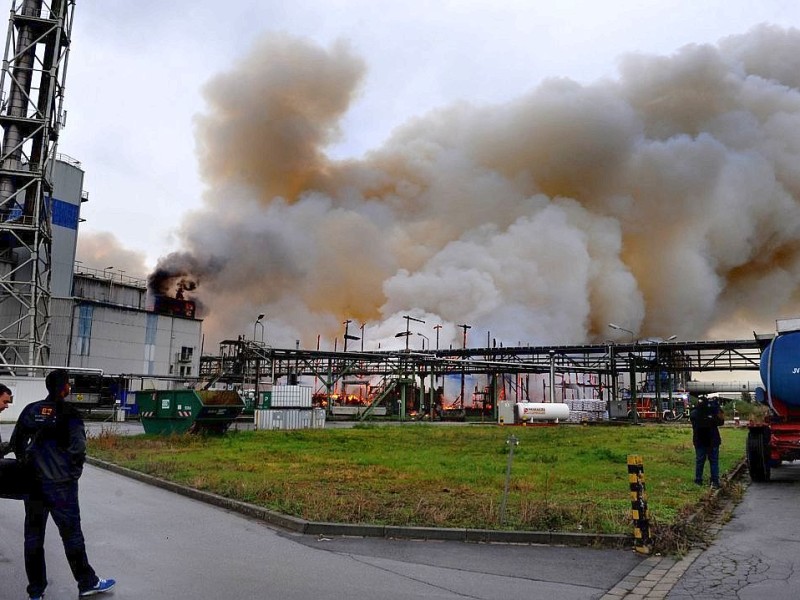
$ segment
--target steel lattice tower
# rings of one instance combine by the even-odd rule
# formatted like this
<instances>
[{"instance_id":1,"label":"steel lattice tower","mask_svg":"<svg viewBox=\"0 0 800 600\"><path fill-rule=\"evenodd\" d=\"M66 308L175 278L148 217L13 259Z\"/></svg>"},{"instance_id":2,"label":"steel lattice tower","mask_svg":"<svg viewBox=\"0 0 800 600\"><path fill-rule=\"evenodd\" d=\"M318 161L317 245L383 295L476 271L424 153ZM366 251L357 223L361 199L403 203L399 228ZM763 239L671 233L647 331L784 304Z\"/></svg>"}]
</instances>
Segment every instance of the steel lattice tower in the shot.
<instances>
[{"instance_id":1,"label":"steel lattice tower","mask_svg":"<svg viewBox=\"0 0 800 600\"><path fill-rule=\"evenodd\" d=\"M49 359L50 281L52 258L52 217L50 205L52 166L55 157L59 127L62 122L63 95L75 0L13 0L0 81L0 126L3 130L2 146L0 150L0 369L13 373L16 365L46 365Z\"/></svg>"}]
</instances>

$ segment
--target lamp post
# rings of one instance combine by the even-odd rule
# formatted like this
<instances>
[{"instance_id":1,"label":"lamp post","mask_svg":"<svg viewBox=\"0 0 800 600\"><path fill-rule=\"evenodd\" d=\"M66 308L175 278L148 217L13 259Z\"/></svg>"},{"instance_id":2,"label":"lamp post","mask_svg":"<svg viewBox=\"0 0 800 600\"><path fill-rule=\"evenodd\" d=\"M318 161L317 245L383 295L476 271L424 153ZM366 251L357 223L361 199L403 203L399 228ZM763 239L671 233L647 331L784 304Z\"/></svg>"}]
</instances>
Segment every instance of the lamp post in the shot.
<instances>
[{"instance_id":1,"label":"lamp post","mask_svg":"<svg viewBox=\"0 0 800 600\"><path fill-rule=\"evenodd\" d=\"M461 375L460 404L463 411L465 404L465 400L464 396L465 392L465 370L462 364ZM471 325L466 324L462 324L457 326L463 329L463 349L466 350L467 336L467 330L471 328ZM462 361L466 359L466 353L462 357Z\"/></svg>"},{"instance_id":2,"label":"lamp post","mask_svg":"<svg viewBox=\"0 0 800 600\"><path fill-rule=\"evenodd\" d=\"M345 326L344 341L344 346L343 351L347 353L347 346L348 340L360 340L359 336L353 336L348 333L349 325L353 320L349 319L343 322Z\"/></svg>"},{"instance_id":3,"label":"lamp post","mask_svg":"<svg viewBox=\"0 0 800 600\"><path fill-rule=\"evenodd\" d=\"M655 374L655 387L656 401L658 408L660 414L661 412L661 376L660 353L660 344L663 341L671 341L677 338L677 335L672 335L665 340L656 341L655 360L656 365ZM669 370L668 372L668 409L674 416L674 405L672 393L671 375Z\"/></svg>"},{"instance_id":4,"label":"lamp post","mask_svg":"<svg viewBox=\"0 0 800 600\"><path fill-rule=\"evenodd\" d=\"M103 269L104 275L109 278L109 290L108 301L111 302L113 301L112 297L113 293L113 275L110 271L114 269L114 266L108 266Z\"/></svg>"},{"instance_id":5,"label":"lamp post","mask_svg":"<svg viewBox=\"0 0 800 600\"><path fill-rule=\"evenodd\" d=\"M415 334L423 338L422 349L424 351L426 347L425 343L427 340L428 344L428 348L430 348L430 342L429 337L421 333L420 333Z\"/></svg>"},{"instance_id":6,"label":"lamp post","mask_svg":"<svg viewBox=\"0 0 800 600\"><path fill-rule=\"evenodd\" d=\"M628 333L631 337L631 342L635 341L634 340L635 334L634 332L630 330L613 323L608 323L608 327L617 330L623 331Z\"/></svg>"},{"instance_id":7,"label":"lamp post","mask_svg":"<svg viewBox=\"0 0 800 600\"><path fill-rule=\"evenodd\" d=\"M441 323L436 325L432 327L436 330L436 346L435 348L438 352L439 348L439 332L442 327Z\"/></svg>"},{"instance_id":8,"label":"lamp post","mask_svg":"<svg viewBox=\"0 0 800 600\"><path fill-rule=\"evenodd\" d=\"M261 327L261 338L263 343L264 333L264 326L261 320L265 317L265 313L259 313L254 323L253 334L253 341L256 342L256 327L259 326Z\"/></svg>"},{"instance_id":9,"label":"lamp post","mask_svg":"<svg viewBox=\"0 0 800 600\"><path fill-rule=\"evenodd\" d=\"M405 346L405 350L408 351L409 349L409 336L411 335L410 326L410 321L418 322L424 324L425 322L424 320L418 319L407 315L402 318L406 319L406 331L395 334L395 337L406 337Z\"/></svg>"},{"instance_id":10,"label":"lamp post","mask_svg":"<svg viewBox=\"0 0 800 600\"><path fill-rule=\"evenodd\" d=\"M630 399L632 415L634 424L638 424L638 416L636 392L636 380L636 356L630 351L628 355L629 362L630 392ZM633 344L635 350L635 333L628 329L620 326L614 323L608 323L609 328L626 332L631 336L630 344ZM616 368L615 370L615 380L616 378Z\"/></svg>"}]
</instances>

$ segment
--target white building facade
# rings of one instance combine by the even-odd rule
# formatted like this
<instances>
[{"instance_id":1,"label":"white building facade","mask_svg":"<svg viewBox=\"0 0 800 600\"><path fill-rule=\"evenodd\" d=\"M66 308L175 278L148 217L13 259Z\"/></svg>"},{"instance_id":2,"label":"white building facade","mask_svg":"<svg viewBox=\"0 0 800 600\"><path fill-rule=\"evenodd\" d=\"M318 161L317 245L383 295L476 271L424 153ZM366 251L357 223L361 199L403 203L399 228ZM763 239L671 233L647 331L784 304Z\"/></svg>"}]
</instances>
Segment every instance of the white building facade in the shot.
<instances>
[{"instance_id":1,"label":"white building facade","mask_svg":"<svg viewBox=\"0 0 800 600\"><path fill-rule=\"evenodd\" d=\"M83 171L79 162L60 155L54 170L52 249L51 299L49 337L51 365L78 368L102 369L105 374L113 376L191 377L198 375L202 340L202 320L195 318L193 311L183 314L155 312L148 300L146 282L108 269L74 268L81 204L89 199L82 189Z\"/></svg>"}]
</instances>

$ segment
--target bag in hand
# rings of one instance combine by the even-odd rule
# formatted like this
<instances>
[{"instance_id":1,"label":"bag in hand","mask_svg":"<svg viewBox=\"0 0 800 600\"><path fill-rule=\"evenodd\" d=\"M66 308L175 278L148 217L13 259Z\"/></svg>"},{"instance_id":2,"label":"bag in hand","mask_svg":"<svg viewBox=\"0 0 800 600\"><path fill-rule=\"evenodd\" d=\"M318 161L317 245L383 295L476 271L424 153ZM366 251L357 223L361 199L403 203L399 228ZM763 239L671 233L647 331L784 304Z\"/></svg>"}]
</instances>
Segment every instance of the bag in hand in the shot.
<instances>
[{"instance_id":1,"label":"bag in hand","mask_svg":"<svg viewBox=\"0 0 800 600\"><path fill-rule=\"evenodd\" d=\"M16 459L0 459L0 498L17 499L24 499L28 496L31 486L31 478L30 470Z\"/></svg>"}]
</instances>

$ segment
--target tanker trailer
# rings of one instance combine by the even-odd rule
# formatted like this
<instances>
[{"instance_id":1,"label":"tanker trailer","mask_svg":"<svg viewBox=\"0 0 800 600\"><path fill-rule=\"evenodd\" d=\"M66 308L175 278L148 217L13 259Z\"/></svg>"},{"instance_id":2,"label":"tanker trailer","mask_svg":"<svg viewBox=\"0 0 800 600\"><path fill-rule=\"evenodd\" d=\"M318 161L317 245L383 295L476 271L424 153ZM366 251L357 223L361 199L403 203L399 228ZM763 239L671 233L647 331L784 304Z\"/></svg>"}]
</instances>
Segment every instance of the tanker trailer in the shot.
<instances>
[{"instance_id":1,"label":"tanker trailer","mask_svg":"<svg viewBox=\"0 0 800 600\"><path fill-rule=\"evenodd\" d=\"M751 480L758 482L769 481L772 467L782 462L800 459L800 319L778 321L778 332L763 350L760 363L760 375L764 386L756 389L756 401L767 406L768 410L763 422L750 421L747 442L747 459Z\"/></svg>"}]
</instances>

